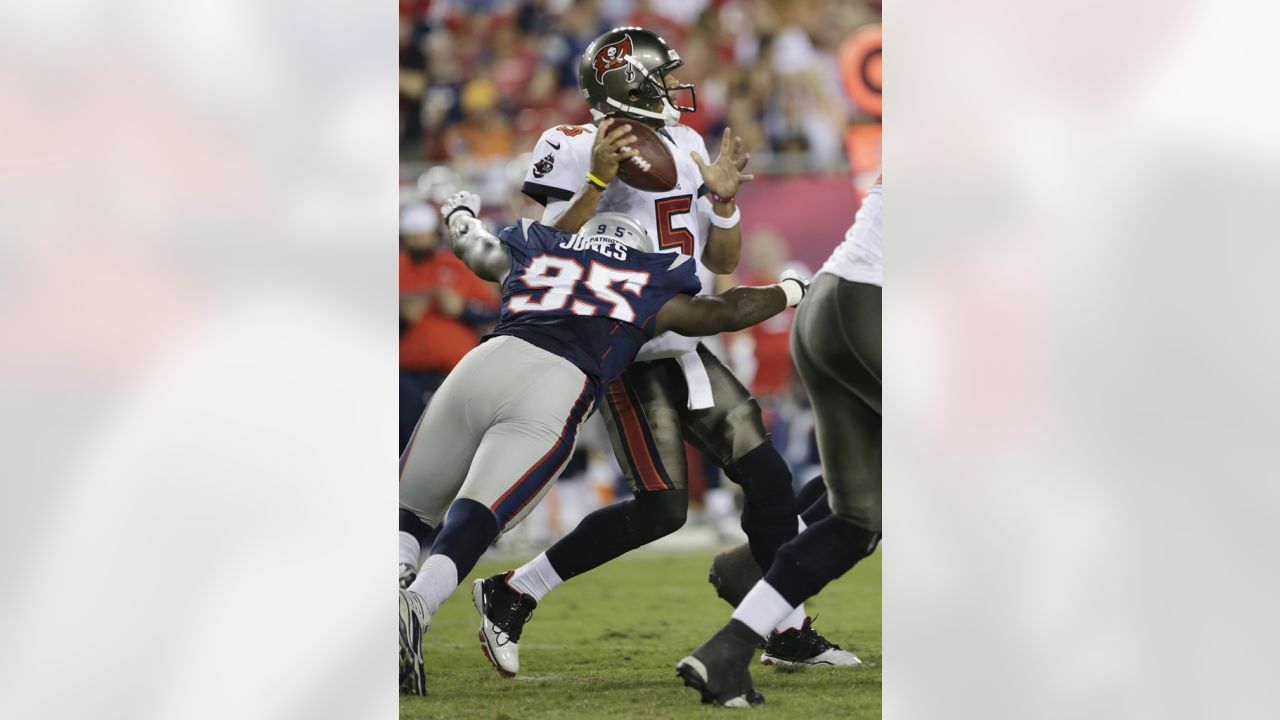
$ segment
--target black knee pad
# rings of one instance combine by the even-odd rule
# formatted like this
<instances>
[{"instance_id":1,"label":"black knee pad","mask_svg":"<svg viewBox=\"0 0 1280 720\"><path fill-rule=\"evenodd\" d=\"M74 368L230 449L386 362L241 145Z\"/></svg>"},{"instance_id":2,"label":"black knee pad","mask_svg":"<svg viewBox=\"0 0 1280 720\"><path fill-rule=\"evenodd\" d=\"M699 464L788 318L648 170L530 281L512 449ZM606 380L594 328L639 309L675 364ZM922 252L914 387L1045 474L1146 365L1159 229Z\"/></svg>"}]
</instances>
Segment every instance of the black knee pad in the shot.
<instances>
[{"instance_id":1,"label":"black knee pad","mask_svg":"<svg viewBox=\"0 0 1280 720\"><path fill-rule=\"evenodd\" d=\"M774 564L765 575L765 579L792 605L798 605L817 593L828 583L844 574L860 560L874 552L880 540L880 533L861 528L834 514L809 527L801 534L778 550Z\"/></svg>"},{"instance_id":2,"label":"black knee pad","mask_svg":"<svg viewBox=\"0 0 1280 720\"><path fill-rule=\"evenodd\" d=\"M627 503L626 521L628 533L637 547L667 535L681 528L686 521L688 509L688 490L667 490L638 493L633 500Z\"/></svg>"},{"instance_id":3,"label":"black knee pad","mask_svg":"<svg viewBox=\"0 0 1280 720\"><path fill-rule=\"evenodd\" d=\"M708 580L716 590L718 595L732 606L736 607L754 585L764 575L751 553L749 545L745 544L719 554L713 560L710 570Z\"/></svg>"}]
</instances>

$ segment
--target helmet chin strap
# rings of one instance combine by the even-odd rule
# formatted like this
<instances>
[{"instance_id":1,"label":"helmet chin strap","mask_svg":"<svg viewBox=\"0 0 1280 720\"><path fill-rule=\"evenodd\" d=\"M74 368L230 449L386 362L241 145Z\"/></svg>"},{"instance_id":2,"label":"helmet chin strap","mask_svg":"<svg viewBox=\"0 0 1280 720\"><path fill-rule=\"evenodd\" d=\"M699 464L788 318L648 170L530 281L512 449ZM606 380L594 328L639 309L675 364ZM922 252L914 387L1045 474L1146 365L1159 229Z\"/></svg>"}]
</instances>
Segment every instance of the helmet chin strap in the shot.
<instances>
[{"instance_id":1,"label":"helmet chin strap","mask_svg":"<svg viewBox=\"0 0 1280 720\"><path fill-rule=\"evenodd\" d=\"M606 98L606 103L624 113L663 121L666 126L670 126L679 122L681 113L672 106L666 98L662 99L663 111L655 112L634 106L624 104L612 98ZM604 114L592 109L593 118L600 119Z\"/></svg>"}]
</instances>

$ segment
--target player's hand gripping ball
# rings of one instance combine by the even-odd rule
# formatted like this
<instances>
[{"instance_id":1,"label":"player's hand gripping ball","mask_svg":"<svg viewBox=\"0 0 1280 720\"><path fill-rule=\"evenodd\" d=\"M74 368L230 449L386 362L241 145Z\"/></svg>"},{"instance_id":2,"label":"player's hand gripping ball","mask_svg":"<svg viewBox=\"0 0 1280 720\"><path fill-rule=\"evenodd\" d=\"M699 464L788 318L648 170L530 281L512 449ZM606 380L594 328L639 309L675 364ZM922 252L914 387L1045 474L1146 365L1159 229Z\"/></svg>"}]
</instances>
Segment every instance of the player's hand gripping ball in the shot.
<instances>
[{"instance_id":1,"label":"player's hand gripping ball","mask_svg":"<svg viewBox=\"0 0 1280 720\"><path fill-rule=\"evenodd\" d=\"M603 182L609 182L615 177L635 188L651 192L666 192L676 186L676 158L658 132L638 120L630 120L619 118L607 118L601 124L591 154L593 158L590 171Z\"/></svg>"},{"instance_id":2,"label":"player's hand gripping ball","mask_svg":"<svg viewBox=\"0 0 1280 720\"><path fill-rule=\"evenodd\" d=\"M677 172L673 154L667 143L655 129L637 121L630 121L630 135L636 139L624 147L636 151L632 155L620 161L617 171L617 177L627 184L637 189L652 192L667 192L674 188L677 181Z\"/></svg>"}]
</instances>

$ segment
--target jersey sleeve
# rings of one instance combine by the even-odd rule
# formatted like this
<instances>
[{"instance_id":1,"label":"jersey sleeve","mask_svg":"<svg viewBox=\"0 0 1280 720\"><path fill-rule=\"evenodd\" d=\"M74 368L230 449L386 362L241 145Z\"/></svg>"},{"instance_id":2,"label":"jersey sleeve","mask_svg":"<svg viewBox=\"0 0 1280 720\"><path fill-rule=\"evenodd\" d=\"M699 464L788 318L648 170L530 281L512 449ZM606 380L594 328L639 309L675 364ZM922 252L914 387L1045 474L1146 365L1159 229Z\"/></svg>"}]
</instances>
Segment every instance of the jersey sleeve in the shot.
<instances>
[{"instance_id":1,"label":"jersey sleeve","mask_svg":"<svg viewBox=\"0 0 1280 720\"><path fill-rule=\"evenodd\" d=\"M696 295L700 293L703 285L697 275L697 265L690 256L680 255L667 273L667 286L672 294L685 294Z\"/></svg>"},{"instance_id":2,"label":"jersey sleeve","mask_svg":"<svg viewBox=\"0 0 1280 720\"><path fill-rule=\"evenodd\" d=\"M572 126L557 126L543 132L533 149L531 162L523 181L522 192L543 206L555 201L569 201L582 185L588 167L589 157L583 154L583 149L591 146L580 142L570 142L571 138L589 131Z\"/></svg>"},{"instance_id":3,"label":"jersey sleeve","mask_svg":"<svg viewBox=\"0 0 1280 720\"><path fill-rule=\"evenodd\" d=\"M522 218L516 223L502 230L498 237L507 247L510 254L525 257L552 250L571 234L526 218Z\"/></svg>"},{"instance_id":4,"label":"jersey sleeve","mask_svg":"<svg viewBox=\"0 0 1280 720\"><path fill-rule=\"evenodd\" d=\"M530 221L526 219L521 219L520 221L504 228L499 232L497 237L503 244L509 248L524 249L529 245L526 236L527 229L530 225Z\"/></svg>"}]
</instances>

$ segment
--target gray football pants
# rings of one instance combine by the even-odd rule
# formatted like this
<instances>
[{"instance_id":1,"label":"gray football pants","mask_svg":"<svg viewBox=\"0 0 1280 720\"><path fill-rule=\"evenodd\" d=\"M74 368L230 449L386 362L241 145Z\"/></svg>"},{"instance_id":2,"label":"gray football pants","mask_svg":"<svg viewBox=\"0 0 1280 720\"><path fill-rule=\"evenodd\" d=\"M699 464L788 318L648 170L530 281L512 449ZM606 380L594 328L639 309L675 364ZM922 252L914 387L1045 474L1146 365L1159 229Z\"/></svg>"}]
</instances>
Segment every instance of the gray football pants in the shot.
<instances>
[{"instance_id":1,"label":"gray football pants","mask_svg":"<svg viewBox=\"0 0 1280 720\"><path fill-rule=\"evenodd\" d=\"M815 412L817 443L832 512L860 527L876 532L881 532L881 287L847 281L825 273L815 279L796 315L791 337L792 355Z\"/></svg>"},{"instance_id":2,"label":"gray football pants","mask_svg":"<svg viewBox=\"0 0 1280 720\"><path fill-rule=\"evenodd\" d=\"M468 353L447 377L426 409L401 459L400 504L432 527L438 527L454 498L467 498L483 504L495 514L501 532L518 523L539 502L572 455L579 427L591 411L594 386L583 372L567 360L514 337L501 336L486 341Z\"/></svg>"},{"instance_id":3,"label":"gray football pants","mask_svg":"<svg viewBox=\"0 0 1280 720\"><path fill-rule=\"evenodd\" d=\"M608 386L602 412L617 459L633 492L687 490L686 441L723 469L769 440L759 404L725 365L703 345L699 343L697 350L710 379L715 405L703 410L689 410L687 406L687 384L678 361L673 358L634 362Z\"/></svg>"}]
</instances>

